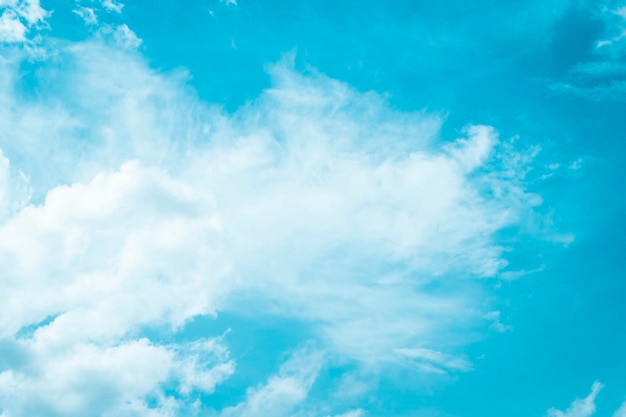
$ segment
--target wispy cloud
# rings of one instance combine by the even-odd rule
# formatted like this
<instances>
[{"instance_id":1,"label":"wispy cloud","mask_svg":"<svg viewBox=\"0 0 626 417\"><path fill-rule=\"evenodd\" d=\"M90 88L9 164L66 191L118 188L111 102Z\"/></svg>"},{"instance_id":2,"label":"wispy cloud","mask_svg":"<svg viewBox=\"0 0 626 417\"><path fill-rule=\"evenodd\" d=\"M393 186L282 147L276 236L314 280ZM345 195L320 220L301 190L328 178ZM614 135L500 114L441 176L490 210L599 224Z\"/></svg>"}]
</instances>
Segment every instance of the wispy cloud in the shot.
<instances>
[{"instance_id":1,"label":"wispy cloud","mask_svg":"<svg viewBox=\"0 0 626 417\"><path fill-rule=\"evenodd\" d=\"M273 416L280 417L293 415L293 409L305 400L311 387L316 379L323 362L323 357L321 353L309 347L307 347L294 353L281 367L278 373L270 378L265 384L248 390L245 400L236 406L224 409L219 417L256 417Z\"/></svg>"},{"instance_id":2,"label":"wispy cloud","mask_svg":"<svg viewBox=\"0 0 626 417\"><path fill-rule=\"evenodd\" d=\"M582 399L577 399L564 411L553 408L547 411L546 417L589 417L595 414L596 408L595 401L597 396L604 386L598 381L593 383L590 394L586 397Z\"/></svg>"},{"instance_id":3,"label":"wispy cloud","mask_svg":"<svg viewBox=\"0 0 626 417\"><path fill-rule=\"evenodd\" d=\"M94 25L98 24L98 19L95 10L92 8L79 6L77 9L73 10L73 12L83 19L84 23L88 25Z\"/></svg>"},{"instance_id":4,"label":"wispy cloud","mask_svg":"<svg viewBox=\"0 0 626 417\"><path fill-rule=\"evenodd\" d=\"M596 413L596 399L601 390L604 388L604 385L598 381L595 381L591 387L591 391L587 397L574 400L570 406L564 411L552 408L547 412L546 417L590 417ZM612 414L612 417L622 417L626 416L626 401Z\"/></svg>"}]
</instances>

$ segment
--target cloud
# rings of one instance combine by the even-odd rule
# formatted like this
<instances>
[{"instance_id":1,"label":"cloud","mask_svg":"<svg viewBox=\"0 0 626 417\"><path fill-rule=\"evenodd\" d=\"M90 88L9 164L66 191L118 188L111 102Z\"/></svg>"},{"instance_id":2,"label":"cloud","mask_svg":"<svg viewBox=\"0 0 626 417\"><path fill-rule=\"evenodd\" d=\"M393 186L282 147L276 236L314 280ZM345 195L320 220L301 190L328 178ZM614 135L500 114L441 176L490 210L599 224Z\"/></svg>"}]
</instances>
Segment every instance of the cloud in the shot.
<instances>
[{"instance_id":1,"label":"cloud","mask_svg":"<svg viewBox=\"0 0 626 417\"><path fill-rule=\"evenodd\" d=\"M592 386L590 394L586 397L582 399L576 399L565 412L552 408L547 412L546 417L589 417L595 414L596 410L596 403L595 405L596 398L599 393L604 387L599 381L595 381ZM614 417L622 417L626 416L626 401L611 415Z\"/></svg>"},{"instance_id":2,"label":"cloud","mask_svg":"<svg viewBox=\"0 0 626 417\"><path fill-rule=\"evenodd\" d=\"M116 27L113 33L113 37L118 45L124 48L129 49L136 49L141 45L142 41L127 25L123 24Z\"/></svg>"},{"instance_id":3,"label":"cloud","mask_svg":"<svg viewBox=\"0 0 626 417\"><path fill-rule=\"evenodd\" d=\"M92 8L79 6L77 9L73 10L73 12L83 19L84 23L88 25L98 25L98 19L94 9Z\"/></svg>"},{"instance_id":4,"label":"cloud","mask_svg":"<svg viewBox=\"0 0 626 417\"><path fill-rule=\"evenodd\" d=\"M13 13L23 19L30 26L43 21L48 16L48 12L41 7L39 0L0 0L0 8L4 9L4 11Z\"/></svg>"},{"instance_id":5,"label":"cloud","mask_svg":"<svg viewBox=\"0 0 626 417\"><path fill-rule=\"evenodd\" d=\"M106 10L110 12L121 13L124 6L124 4L116 1L114 0L101 0L102 8L103 6Z\"/></svg>"},{"instance_id":6,"label":"cloud","mask_svg":"<svg viewBox=\"0 0 626 417\"><path fill-rule=\"evenodd\" d=\"M186 400L192 391L212 392L216 384L232 374L234 365L223 357L225 351L215 340L197 341L191 346L170 346L156 345L145 339L141 339L108 346L90 343L72 343L62 346L54 346L53 342L37 336L34 341L22 341L20 351L30 355L26 363L19 366L11 365L9 370L0 373L0 400L4 410L16 416L27 415L58 416L169 415L168 410L177 413L184 413ZM175 400L171 393L173 389L178 395Z\"/></svg>"},{"instance_id":7,"label":"cloud","mask_svg":"<svg viewBox=\"0 0 626 417\"><path fill-rule=\"evenodd\" d=\"M341 414L342 415L337 415L334 417L362 417L364 414L363 410L359 409L357 409Z\"/></svg>"},{"instance_id":8,"label":"cloud","mask_svg":"<svg viewBox=\"0 0 626 417\"><path fill-rule=\"evenodd\" d=\"M42 23L48 14L40 5L39 0L0 0L0 11L2 14L0 17L0 42L13 43L27 42L27 34L30 29L38 24Z\"/></svg>"},{"instance_id":9,"label":"cloud","mask_svg":"<svg viewBox=\"0 0 626 417\"><path fill-rule=\"evenodd\" d=\"M106 37L98 41L63 44L55 53L55 68L42 65L34 81L42 89L37 96L15 95L20 60L1 62L0 122L5 128L0 141L0 191L3 197L0 230L0 262L2 273L0 336L9 350L21 345L29 357L2 364L0 407L12 415L175 415L192 411L195 395L210 391L236 369L221 338L169 343L148 337L149 329L164 329L175 337L194 316L218 316L223 311L262 318L270 314L288 317L307 327L318 348L294 354L265 385L249 389L245 401L223 411L223 415L287 415L304 401L327 357L377 366L413 363L442 372L468 371L470 364L455 353L475 324L483 321L484 277L494 277L506 263L496 234L504 228L515 227L538 200L525 190L519 154L499 138L494 127L470 125L460 139L441 141L439 116L420 112L399 112L375 92L361 92L316 72L299 73L286 60L269 68L274 86L232 114L224 114L219 107L200 101L185 83L185 72L164 75L150 69L138 53Z\"/></svg>"},{"instance_id":10,"label":"cloud","mask_svg":"<svg viewBox=\"0 0 626 417\"><path fill-rule=\"evenodd\" d=\"M321 353L309 347L307 347L294 353L280 368L279 372L268 380L265 384L255 388L248 389L245 401L233 407L224 409L219 417L258 417L271 416L280 417L293 415L292 412L299 404L305 400L311 387L315 381L323 362L323 358Z\"/></svg>"},{"instance_id":11,"label":"cloud","mask_svg":"<svg viewBox=\"0 0 626 417\"><path fill-rule=\"evenodd\" d=\"M613 415L613 417L626 417L626 403L625 401Z\"/></svg>"},{"instance_id":12,"label":"cloud","mask_svg":"<svg viewBox=\"0 0 626 417\"><path fill-rule=\"evenodd\" d=\"M140 45L141 41L131 29L125 24L118 25L104 24L100 24L98 17L99 15L106 18L106 14L121 14L124 6L123 3L112 0L101 0L97 1L91 0L90 3L91 7L82 6L80 0L75 0L77 8L72 11L82 18L86 25L96 27L101 36L107 36L112 35L115 42L121 47L130 49L134 49Z\"/></svg>"},{"instance_id":13,"label":"cloud","mask_svg":"<svg viewBox=\"0 0 626 417\"><path fill-rule=\"evenodd\" d=\"M598 394L604 386L598 381L593 383L590 394L583 399L576 399L564 412L554 408L552 408L547 412L546 417L589 417L595 414L596 408L595 401Z\"/></svg>"},{"instance_id":14,"label":"cloud","mask_svg":"<svg viewBox=\"0 0 626 417\"><path fill-rule=\"evenodd\" d=\"M13 215L25 206L30 198L30 191L27 179L21 171L16 172L11 169L10 161L6 158L0 149L0 226L6 218Z\"/></svg>"},{"instance_id":15,"label":"cloud","mask_svg":"<svg viewBox=\"0 0 626 417\"><path fill-rule=\"evenodd\" d=\"M0 18L0 41L5 42L21 42L26 40L26 35L27 29L25 25L18 19L10 13L4 12Z\"/></svg>"},{"instance_id":16,"label":"cloud","mask_svg":"<svg viewBox=\"0 0 626 417\"><path fill-rule=\"evenodd\" d=\"M444 373L448 370L457 370L466 371L471 369L471 364L466 360L448 355L433 350L421 348L415 348L411 349L396 349L397 353L411 359L415 360L419 369L427 372L440 373Z\"/></svg>"}]
</instances>

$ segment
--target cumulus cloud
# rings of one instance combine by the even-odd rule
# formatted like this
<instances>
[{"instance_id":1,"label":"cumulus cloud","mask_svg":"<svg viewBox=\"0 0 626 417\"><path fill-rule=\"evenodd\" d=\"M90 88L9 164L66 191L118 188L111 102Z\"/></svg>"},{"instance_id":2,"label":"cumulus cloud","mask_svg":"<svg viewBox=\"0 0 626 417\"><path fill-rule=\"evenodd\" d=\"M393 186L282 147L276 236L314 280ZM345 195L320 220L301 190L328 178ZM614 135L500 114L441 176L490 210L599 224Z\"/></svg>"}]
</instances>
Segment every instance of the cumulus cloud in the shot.
<instances>
[{"instance_id":1,"label":"cumulus cloud","mask_svg":"<svg viewBox=\"0 0 626 417\"><path fill-rule=\"evenodd\" d=\"M350 86L317 73L299 73L286 61L270 67L274 86L231 115L197 99L185 84L186 73L164 76L150 69L135 51L94 42L70 43L55 53L63 73L43 66L38 72L39 96L15 95L19 60L1 63L0 156L0 263L2 271L0 337L8 352L19 346L26 356L2 362L0 407L12 416L43 415L175 415L193 406L196 393L208 392L235 371L222 338L171 343L146 338L146 328L165 328L174 335L195 317L228 313L287 316L308 326L319 348L295 353L265 385L249 389L245 401L222 411L222 415L288 415L306 396L327 356L373 365L411 363L424 371L451 372L469 370L471 364L453 351L465 341L465 329L484 319L480 304L485 291L480 279L495 276L506 263L495 235L504 228L514 226L539 199L525 191L519 155L489 126L469 126L460 139L440 141L440 117L422 112L406 113L393 109L376 93L355 91ZM51 383L62 367L63 378Z\"/></svg>"},{"instance_id":2,"label":"cumulus cloud","mask_svg":"<svg viewBox=\"0 0 626 417\"><path fill-rule=\"evenodd\" d=\"M88 343L68 343L61 347L37 335L32 341L20 341L20 352L28 358L19 362L13 361L4 372L0 372L0 399L2 408L12 416L32 415L51 416L61 415L65 416L172 415L167 412L184 413L187 398L192 391L212 392L216 384L233 373L233 362L224 361L224 349L215 340L197 341L191 346L171 346L155 345L146 339L142 339L111 345ZM178 393L175 400L171 393L172 389Z\"/></svg>"}]
</instances>

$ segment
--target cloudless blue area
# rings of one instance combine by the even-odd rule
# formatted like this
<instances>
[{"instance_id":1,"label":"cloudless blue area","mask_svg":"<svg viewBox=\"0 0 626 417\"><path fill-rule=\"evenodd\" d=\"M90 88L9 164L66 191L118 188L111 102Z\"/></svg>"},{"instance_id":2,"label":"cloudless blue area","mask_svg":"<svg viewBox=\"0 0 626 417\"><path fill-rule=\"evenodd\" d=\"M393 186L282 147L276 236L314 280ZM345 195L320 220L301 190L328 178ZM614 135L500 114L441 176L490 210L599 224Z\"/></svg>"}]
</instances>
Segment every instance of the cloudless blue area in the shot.
<instances>
[{"instance_id":1,"label":"cloudless blue area","mask_svg":"<svg viewBox=\"0 0 626 417\"><path fill-rule=\"evenodd\" d=\"M239 0L236 6L208 0L138 2L127 0L123 20L144 40L140 50L154 68L167 72L184 66L192 77L189 83L203 100L221 105L231 113L271 85L266 66L295 50L297 68L313 67L362 91L374 90L387 95L390 104L402 110L427 110L447 115L442 136L452 140L468 122L494 125L505 139L519 134L522 146L541 145L538 161L548 166L556 154L564 161L583 160L582 169L541 181L530 175L529 189L543 196L542 212L551 214L555 229L576 235L576 241L566 246L533 236L519 237L509 258L513 269L532 270L544 265L545 269L502 284L496 291L503 322L514 329L500 334L494 332L467 349L475 370L445 379L426 390L419 383L414 390L400 385L393 376L381 377L377 394L362 406L373 416L427 416L423 410L440 410L445 415L469 417L541 417L549 407L566 408L576 396L586 396L594 379L605 383L598 406L598 416L609 416L626 397L626 318L624 256L626 249L625 137L626 127L626 102L623 95L598 99L559 92L550 86L566 78L573 66L593 59L593 46L606 28L589 3L572 1L373 1L259 1ZM261 383L281 365L281 352L294 347L306 331L293 323L228 315L194 321L183 332L218 334L232 328L226 337L240 371L219 387L210 401L215 406L236 404L246 394L240 388ZM72 2L42 1L44 7L56 10L51 25L62 37L85 37L80 25L62 24L79 18L71 13ZM319 384L335 384L334 370L325 370L314 388L314 395L329 395Z\"/></svg>"}]
</instances>

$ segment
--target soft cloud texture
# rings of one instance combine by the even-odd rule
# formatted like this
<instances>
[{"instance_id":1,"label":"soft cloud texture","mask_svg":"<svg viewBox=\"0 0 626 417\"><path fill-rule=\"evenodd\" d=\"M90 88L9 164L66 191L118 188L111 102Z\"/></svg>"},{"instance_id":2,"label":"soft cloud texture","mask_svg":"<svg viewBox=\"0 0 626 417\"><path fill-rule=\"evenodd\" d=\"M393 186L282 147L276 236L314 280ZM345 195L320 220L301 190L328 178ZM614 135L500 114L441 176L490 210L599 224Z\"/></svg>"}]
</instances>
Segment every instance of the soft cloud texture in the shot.
<instances>
[{"instance_id":1,"label":"soft cloud texture","mask_svg":"<svg viewBox=\"0 0 626 417\"><path fill-rule=\"evenodd\" d=\"M146 339L142 339L111 345L72 342L61 345L38 335L31 341L19 343L19 351L27 358L9 364L8 369L0 373L0 401L7 416L37 415L46 416L97 416L142 415L156 416L176 414L185 414L189 395L193 392L212 392L216 384L233 373L233 362L224 362L224 348L212 340L196 342L189 346L172 346L154 345Z\"/></svg>"},{"instance_id":2,"label":"soft cloud texture","mask_svg":"<svg viewBox=\"0 0 626 417\"><path fill-rule=\"evenodd\" d=\"M270 68L274 86L231 115L198 100L185 84L185 73L163 75L151 70L135 51L139 41L126 25L113 32L114 47L102 42L70 43L53 52L64 73L42 67L36 76L42 92L36 96L13 94L19 83L19 57L1 63L0 118L4 133L0 140L0 262L2 270L0 348L19 353L0 367L0 407L7 416L190 415L198 411L193 396L208 392L235 371L225 341L212 335L193 341L166 343L146 337L146 329L163 328L174 335L195 317L227 311L237 315L285 315L309 327L319 347L295 353L266 384L249 390L244 402L221 411L223 416L289 415L305 398L327 356L369 365L409 363L421 371L443 373L470 370L471 362L457 355L457 347L469 340L469 328L484 320L482 278L494 277L506 262L496 236L502 229L515 226L540 198L525 192L519 154L489 126L468 126L460 139L441 141L439 117L422 112L406 113L392 109L378 93L358 91L314 71L300 73L286 60Z\"/></svg>"}]
</instances>

